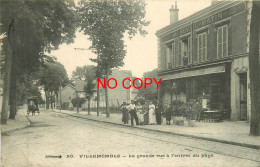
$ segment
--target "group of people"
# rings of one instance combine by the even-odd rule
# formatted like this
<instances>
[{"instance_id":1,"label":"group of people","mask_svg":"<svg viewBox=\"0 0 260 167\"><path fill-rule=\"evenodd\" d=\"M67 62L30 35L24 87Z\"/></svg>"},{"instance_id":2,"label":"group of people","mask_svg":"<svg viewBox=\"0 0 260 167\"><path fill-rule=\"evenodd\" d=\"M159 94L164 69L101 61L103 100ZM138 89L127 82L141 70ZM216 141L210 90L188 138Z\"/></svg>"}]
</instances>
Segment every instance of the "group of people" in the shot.
<instances>
[{"instance_id":1,"label":"group of people","mask_svg":"<svg viewBox=\"0 0 260 167\"><path fill-rule=\"evenodd\" d=\"M145 101L145 105L144 103L142 106L140 102L136 102L132 100L130 104L126 104L124 101L120 108L122 112L122 121L124 124L128 124L129 118L130 115L131 125L134 126L134 120L136 125L150 125L161 124L161 114L159 110L158 111L158 106L157 106L151 101Z\"/></svg>"}]
</instances>

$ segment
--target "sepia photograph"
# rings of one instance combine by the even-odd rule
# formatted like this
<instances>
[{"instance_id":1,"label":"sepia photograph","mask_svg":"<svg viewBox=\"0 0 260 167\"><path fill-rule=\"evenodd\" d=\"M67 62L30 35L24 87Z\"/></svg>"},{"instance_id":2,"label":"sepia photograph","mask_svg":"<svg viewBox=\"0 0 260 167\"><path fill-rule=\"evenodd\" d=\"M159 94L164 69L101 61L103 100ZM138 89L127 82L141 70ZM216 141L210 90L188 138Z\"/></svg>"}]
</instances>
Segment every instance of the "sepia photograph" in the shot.
<instances>
[{"instance_id":1,"label":"sepia photograph","mask_svg":"<svg viewBox=\"0 0 260 167\"><path fill-rule=\"evenodd\" d=\"M260 0L254 0L0 0L0 127L1 131L0 146L0 166L5 167L202 167L260 167Z\"/></svg>"}]
</instances>

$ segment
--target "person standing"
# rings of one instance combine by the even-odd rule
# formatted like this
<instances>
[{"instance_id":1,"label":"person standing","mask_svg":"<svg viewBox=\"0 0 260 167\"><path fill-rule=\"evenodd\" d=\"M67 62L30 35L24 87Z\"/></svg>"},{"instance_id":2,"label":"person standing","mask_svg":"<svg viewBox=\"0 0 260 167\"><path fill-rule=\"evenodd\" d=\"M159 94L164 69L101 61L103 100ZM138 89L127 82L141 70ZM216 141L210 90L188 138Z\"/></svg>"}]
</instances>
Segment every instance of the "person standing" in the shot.
<instances>
[{"instance_id":1,"label":"person standing","mask_svg":"<svg viewBox=\"0 0 260 167\"><path fill-rule=\"evenodd\" d=\"M155 106L156 122L158 125L161 125L162 121L162 117L161 110L162 108L159 102L157 102L157 104Z\"/></svg>"},{"instance_id":2,"label":"person standing","mask_svg":"<svg viewBox=\"0 0 260 167\"><path fill-rule=\"evenodd\" d=\"M150 124L153 125L151 124L156 124L155 110L155 106L152 102L152 100L149 105L149 124Z\"/></svg>"},{"instance_id":3,"label":"person standing","mask_svg":"<svg viewBox=\"0 0 260 167\"><path fill-rule=\"evenodd\" d=\"M144 120L143 110L141 105L140 102L137 102L137 104L135 108L136 108L136 111L138 119L139 124L143 124Z\"/></svg>"},{"instance_id":4,"label":"person standing","mask_svg":"<svg viewBox=\"0 0 260 167\"><path fill-rule=\"evenodd\" d=\"M124 124L128 124L128 111L126 107L126 103L124 101L121 107L122 115L122 121Z\"/></svg>"},{"instance_id":5,"label":"person standing","mask_svg":"<svg viewBox=\"0 0 260 167\"><path fill-rule=\"evenodd\" d=\"M169 122L171 122L172 112L171 108L169 104L165 104L167 105L164 107L166 107L165 114L166 120L166 124L168 125L172 124Z\"/></svg>"},{"instance_id":6,"label":"person standing","mask_svg":"<svg viewBox=\"0 0 260 167\"><path fill-rule=\"evenodd\" d=\"M144 117L144 125L148 125L149 123L149 105L148 101L145 101L145 105L144 103L143 108L144 115L143 113Z\"/></svg>"},{"instance_id":7,"label":"person standing","mask_svg":"<svg viewBox=\"0 0 260 167\"><path fill-rule=\"evenodd\" d=\"M136 112L136 110L135 105L133 100L132 100L130 105L129 106L131 118L131 126L134 126L134 124L133 120L135 119L136 125L139 125L138 118Z\"/></svg>"}]
</instances>

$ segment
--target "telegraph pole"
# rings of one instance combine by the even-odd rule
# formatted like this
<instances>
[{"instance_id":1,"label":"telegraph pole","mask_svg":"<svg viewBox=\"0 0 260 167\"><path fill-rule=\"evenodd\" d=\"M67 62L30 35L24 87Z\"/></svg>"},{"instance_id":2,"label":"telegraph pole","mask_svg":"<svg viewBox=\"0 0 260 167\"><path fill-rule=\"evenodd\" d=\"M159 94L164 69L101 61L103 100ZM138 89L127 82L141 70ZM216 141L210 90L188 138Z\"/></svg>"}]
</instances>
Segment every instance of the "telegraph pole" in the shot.
<instances>
[{"instance_id":1,"label":"telegraph pole","mask_svg":"<svg viewBox=\"0 0 260 167\"><path fill-rule=\"evenodd\" d=\"M99 112L100 102L100 91L101 90L97 89L97 111L96 109L97 113L97 116L99 116ZM92 49L84 48L74 48L74 50L83 51L87 50L91 50ZM97 54L97 59L99 60L99 54ZM99 65L99 61L96 61L98 62L97 65L98 67Z\"/></svg>"}]
</instances>

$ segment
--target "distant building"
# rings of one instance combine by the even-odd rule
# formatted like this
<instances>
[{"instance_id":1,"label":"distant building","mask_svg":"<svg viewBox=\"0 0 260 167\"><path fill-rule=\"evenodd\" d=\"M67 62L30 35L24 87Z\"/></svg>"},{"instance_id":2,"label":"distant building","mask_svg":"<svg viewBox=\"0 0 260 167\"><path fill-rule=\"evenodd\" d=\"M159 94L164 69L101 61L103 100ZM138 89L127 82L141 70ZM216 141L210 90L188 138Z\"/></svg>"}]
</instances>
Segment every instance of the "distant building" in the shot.
<instances>
[{"instance_id":1,"label":"distant building","mask_svg":"<svg viewBox=\"0 0 260 167\"><path fill-rule=\"evenodd\" d=\"M75 83L75 88L76 96L80 97L81 98L85 98L84 88L85 82L86 81L80 80L76 80Z\"/></svg>"},{"instance_id":2,"label":"distant building","mask_svg":"<svg viewBox=\"0 0 260 167\"><path fill-rule=\"evenodd\" d=\"M59 91L58 95L58 99L57 106L61 105L60 104L60 98L63 105L64 102L65 103L69 103L69 107L73 107L73 106L71 102L72 99L76 97L76 94L75 89L72 85L68 84L68 85L61 89L61 95Z\"/></svg>"},{"instance_id":3,"label":"distant building","mask_svg":"<svg viewBox=\"0 0 260 167\"><path fill-rule=\"evenodd\" d=\"M115 78L117 81L117 87L114 89L108 89L109 101L109 106L118 106L122 104L124 102L130 103L131 100L134 100L137 94L138 90L132 87L129 89L125 89L122 85L122 81L126 78L133 78L132 73L130 70L123 70L113 69L112 74L108 77L111 78ZM103 89L101 89L102 95L101 97L102 103L106 104L105 103L105 94ZM128 81L125 81L125 86L132 84ZM112 80L110 84L113 87L115 83Z\"/></svg>"},{"instance_id":4,"label":"distant building","mask_svg":"<svg viewBox=\"0 0 260 167\"><path fill-rule=\"evenodd\" d=\"M114 69L109 77L110 78L114 78L117 80L118 84L117 83L117 88L113 89L108 89L108 93L109 105L111 107L117 107L121 105L124 102L130 103L131 100L134 100L137 95L138 91L137 89L132 89L134 88L127 89L123 88L122 83L123 79L128 78L132 79L132 72L128 70L122 70ZM75 83L75 87L71 86L70 84L61 89L61 97L62 103L66 102L70 102L70 106L72 106L71 101L72 99L76 97L85 98L85 94L84 89L85 82L81 80L76 80ZM101 86L100 93L100 107L104 107L106 106L105 101L105 92L103 88ZM95 108L96 106L97 93L95 92L93 96L90 104L91 108ZM59 99L60 93L58 93L58 101L57 103L59 107L60 100ZM84 108L87 108L87 102L81 106ZM126 81L126 86L131 84L130 82ZM113 81L111 81L110 85L113 86Z\"/></svg>"}]
</instances>

